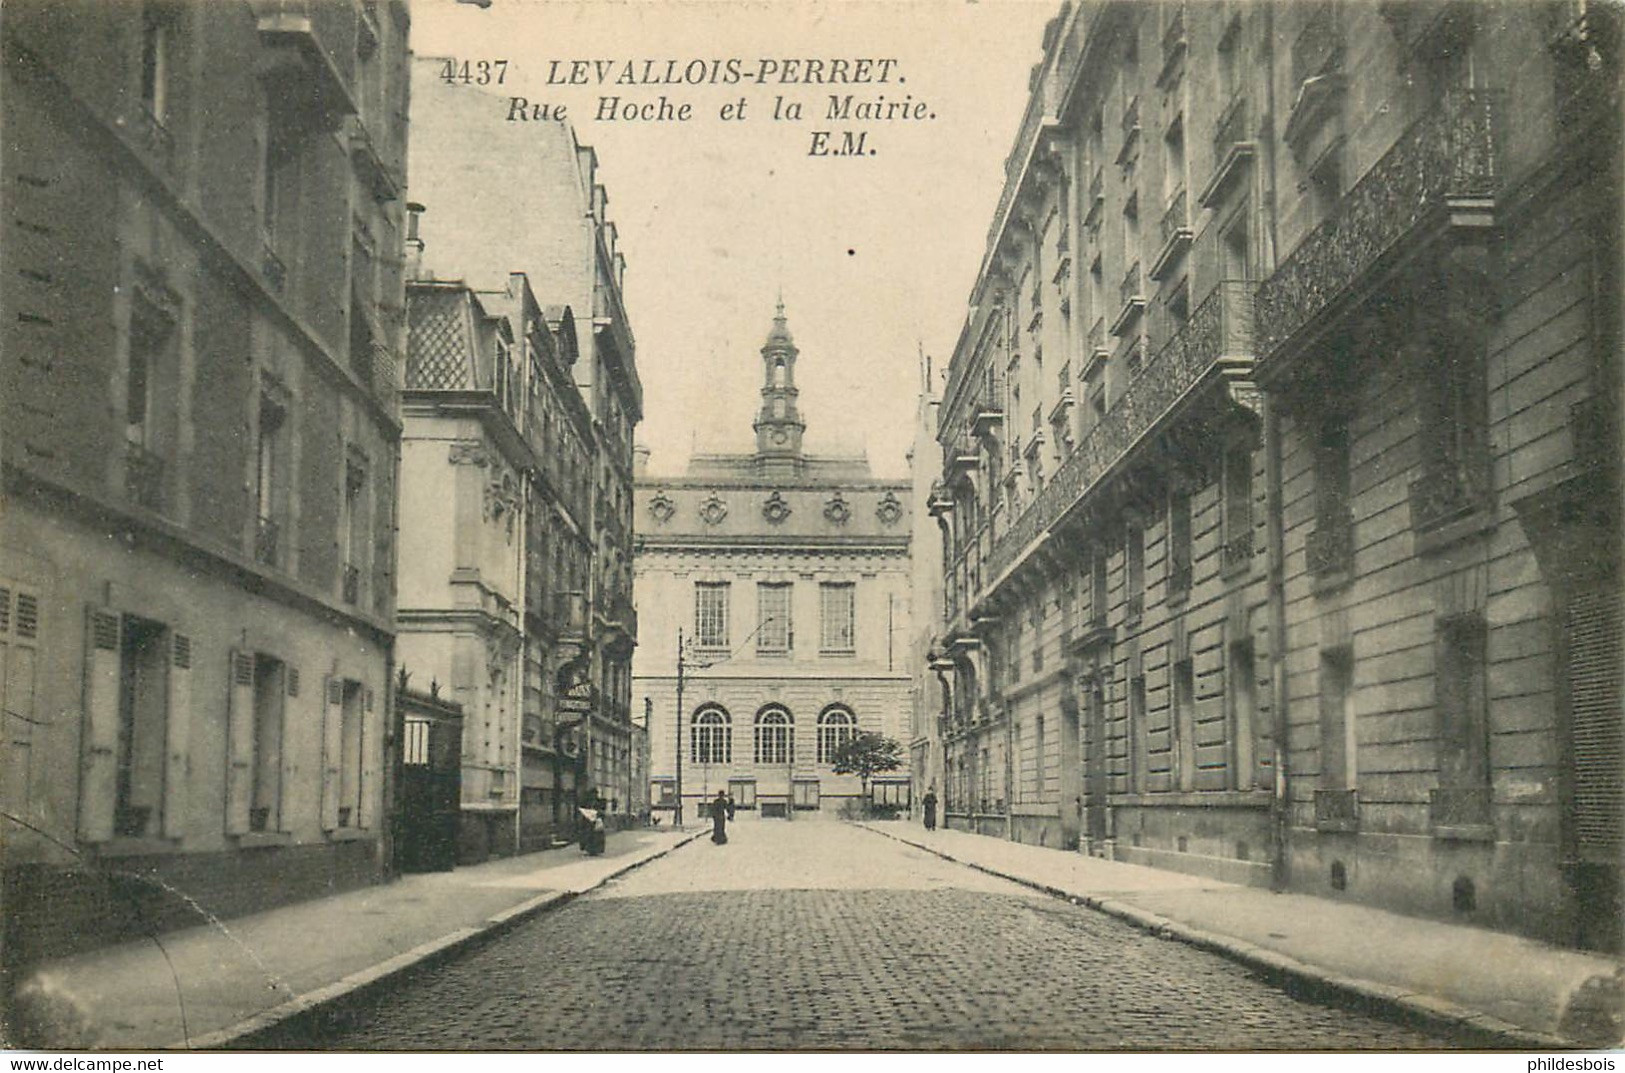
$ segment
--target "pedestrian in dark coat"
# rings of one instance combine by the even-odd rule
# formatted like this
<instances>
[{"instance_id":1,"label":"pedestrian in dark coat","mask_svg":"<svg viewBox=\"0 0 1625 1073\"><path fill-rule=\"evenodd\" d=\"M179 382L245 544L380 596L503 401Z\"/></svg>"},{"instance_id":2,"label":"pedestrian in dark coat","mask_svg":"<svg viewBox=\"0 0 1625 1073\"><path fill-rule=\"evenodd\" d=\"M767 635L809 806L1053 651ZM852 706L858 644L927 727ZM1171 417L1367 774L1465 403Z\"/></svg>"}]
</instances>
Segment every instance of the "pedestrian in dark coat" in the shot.
<instances>
[{"instance_id":1,"label":"pedestrian in dark coat","mask_svg":"<svg viewBox=\"0 0 1625 1073\"><path fill-rule=\"evenodd\" d=\"M724 792L720 791L712 803L713 832L712 837L712 842L719 845L727 843L726 826L728 815L728 803L727 796Z\"/></svg>"},{"instance_id":2,"label":"pedestrian in dark coat","mask_svg":"<svg viewBox=\"0 0 1625 1073\"><path fill-rule=\"evenodd\" d=\"M730 792L727 796L727 801L726 810L727 818L730 823L734 821L736 812L736 804Z\"/></svg>"},{"instance_id":3,"label":"pedestrian in dark coat","mask_svg":"<svg viewBox=\"0 0 1625 1073\"><path fill-rule=\"evenodd\" d=\"M929 788L922 800L924 814L924 825L926 830L936 830L936 818L937 796L933 788Z\"/></svg>"}]
</instances>

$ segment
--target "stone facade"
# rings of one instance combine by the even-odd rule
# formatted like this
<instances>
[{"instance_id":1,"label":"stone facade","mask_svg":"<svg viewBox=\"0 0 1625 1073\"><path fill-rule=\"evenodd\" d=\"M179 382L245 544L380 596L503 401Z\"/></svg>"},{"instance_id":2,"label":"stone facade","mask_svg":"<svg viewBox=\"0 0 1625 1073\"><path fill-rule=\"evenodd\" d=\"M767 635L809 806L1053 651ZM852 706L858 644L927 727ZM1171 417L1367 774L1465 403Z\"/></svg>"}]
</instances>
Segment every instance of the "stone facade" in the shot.
<instances>
[{"instance_id":1,"label":"stone facade","mask_svg":"<svg viewBox=\"0 0 1625 1073\"><path fill-rule=\"evenodd\" d=\"M481 292L505 291L512 271L522 272L536 296L583 409L585 464L548 501L558 503L555 543L534 527L529 534L529 590L537 600L530 645L525 656L521 724L531 736L524 745L518 808L528 816L520 837L526 846L543 844L580 796L600 794L616 813L629 814L634 800L631 659L638 631L632 596L632 438L643 409L632 329L622 296L625 267L592 148L580 145L568 123L543 122L517 142L504 122L506 99L443 77L445 58L418 57L411 67L413 136L435 144L438 150L413 162L412 197L425 206L424 234L429 237L418 276L460 279ZM550 465L550 437L569 425L572 444L579 414L543 420L532 446L543 465ZM556 692L568 688L588 698L587 709L559 718ZM580 767L581 786L553 771ZM577 562L576 542L583 537L589 544L585 561ZM516 197L530 208L514 212Z\"/></svg>"},{"instance_id":2,"label":"stone facade","mask_svg":"<svg viewBox=\"0 0 1625 1073\"><path fill-rule=\"evenodd\" d=\"M6 728L3 793L8 956L23 959L329 892L381 879L389 864L388 796L399 360L403 348L400 268L408 16L404 3L307 2L268 5L29 3L8 5L3 33L7 276L0 399L6 508L0 544L0 665Z\"/></svg>"},{"instance_id":3,"label":"stone facade","mask_svg":"<svg viewBox=\"0 0 1625 1073\"><path fill-rule=\"evenodd\" d=\"M1458 919L1588 946L1618 945L1621 787L1618 572L1618 26L1612 10L1578 2L1540 6L1420 2L1367 5L1100 3L1068 7L1051 23L942 405L942 480L931 496L949 551L945 616L936 651L952 713L945 733L950 823L1028 841Z\"/></svg>"},{"instance_id":4,"label":"stone facade","mask_svg":"<svg viewBox=\"0 0 1625 1073\"><path fill-rule=\"evenodd\" d=\"M807 456L800 445L804 424L794 403L796 350L781 306L763 349L763 402L755 421L759 449L754 454L693 456L682 478L639 477L637 488L637 591L645 637L635 667L634 695L648 702L651 806L667 813L676 805L680 746L684 819L693 820L701 803L727 790L748 815L780 816L838 811L862 796L858 777L834 775L829 757L839 741L858 731L877 731L907 746L910 726L910 560L913 500L908 482L873 479L865 459ZM878 803L907 807L911 793L907 766L877 779L870 794ZM678 697L677 661L680 636L685 639L683 693Z\"/></svg>"}]
</instances>

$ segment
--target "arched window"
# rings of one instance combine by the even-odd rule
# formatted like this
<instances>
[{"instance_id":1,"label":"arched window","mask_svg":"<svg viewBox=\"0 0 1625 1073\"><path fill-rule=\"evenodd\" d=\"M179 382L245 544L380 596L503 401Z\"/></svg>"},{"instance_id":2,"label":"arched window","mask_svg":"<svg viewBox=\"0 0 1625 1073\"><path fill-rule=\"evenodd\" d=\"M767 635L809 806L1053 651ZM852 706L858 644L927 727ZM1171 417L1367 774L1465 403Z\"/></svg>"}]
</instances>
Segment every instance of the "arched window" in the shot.
<instances>
[{"instance_id":1,"label":"arched window","mask_svg":"<svg viewBox=\"0 0 1625 1073\"><path fill-rule=\"evenodd\" d=\"M780 707L770 706L757 713L755 725L754 756L755 763L781 765L790 763L793 758L793 720L789 712Z\"/></svg>"},{"instance_id":2,"label":"arched window","mask_svg":"<svg viewBox=\"0 0 1625 1073\"><path fill-rule=\"evenodd\" d=\"M708 706L695 711L691 734L691 759L693 763L710 764L731 764L731 718L725 710L716 706Z\"/></svg>"},{"instance_id":3,"label":"arched window","mask_svg":"<svg viewBox=\"0 0 1625 1073\"><path fill-rule=\"evenodd\" d=\"M785 386L785 377L786 369L784 360L780 358L775 361L772 373L772 386L777 387L781 387Z\"/></svg>"},{"instance_id":4,"label":"arched window","mask_svg":"<svg viewBox=\"0 0 1625 1073\"><path fill-rule=\"evenodd\" d=\"M836 754L857 732L857 719L849 710L842 707L835 706L824 710L819 719L818 748L818 762L824 764L832 763Z\"/></svg>"}]
</instances>

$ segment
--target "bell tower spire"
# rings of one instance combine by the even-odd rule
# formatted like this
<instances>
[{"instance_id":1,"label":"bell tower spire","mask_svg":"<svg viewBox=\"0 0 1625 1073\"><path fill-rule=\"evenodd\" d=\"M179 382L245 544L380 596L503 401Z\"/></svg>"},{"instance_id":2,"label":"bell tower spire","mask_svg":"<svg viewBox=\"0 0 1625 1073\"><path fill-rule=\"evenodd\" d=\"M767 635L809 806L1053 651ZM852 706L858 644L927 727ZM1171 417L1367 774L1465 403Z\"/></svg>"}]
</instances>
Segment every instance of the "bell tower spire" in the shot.
<instances>
[{"instance_id":1,"label":"bell tower spire","mask_svg":"<svg viewBox=\"0 0 1625 1073\"><path fill-rule=\"evenodd\" d=\"M764 383L761 391L762 403L753 427L756 431L758 468L764 472L779 471L794 473L800 467L802 440L805 425L799 414L794 373L798 353L788 328L781 294L778 300L772 326L761 352L764 365Z\"/></svg>"}]
</instances>

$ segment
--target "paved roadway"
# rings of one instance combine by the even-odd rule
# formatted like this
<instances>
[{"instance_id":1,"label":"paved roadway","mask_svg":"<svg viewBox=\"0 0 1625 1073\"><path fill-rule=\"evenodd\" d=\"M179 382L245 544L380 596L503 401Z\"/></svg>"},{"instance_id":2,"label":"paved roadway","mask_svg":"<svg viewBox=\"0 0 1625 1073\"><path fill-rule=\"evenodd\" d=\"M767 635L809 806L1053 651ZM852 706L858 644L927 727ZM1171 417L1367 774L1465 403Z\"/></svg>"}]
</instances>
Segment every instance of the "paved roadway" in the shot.
<instances>
[{"instance_id":1,"label":"paved roadway","mask_svg":"<svg viewBox=\"0 0 1625 1073\"><path fill-rule=\"evenodd\" d=\"M1451 1039L1351 1011L1294 999L1233 963L1173 941L1153 938L1125 924L836 821L739 821L726 847L699 840L563 908L522 925L490 946L396 987L372 1009L353 1011L337 1035L303 1044L335 1049L468 1050L1058 1049L1079 1050L1431 1049L1452 1047Z\"/></svg>"}]
</instances>

